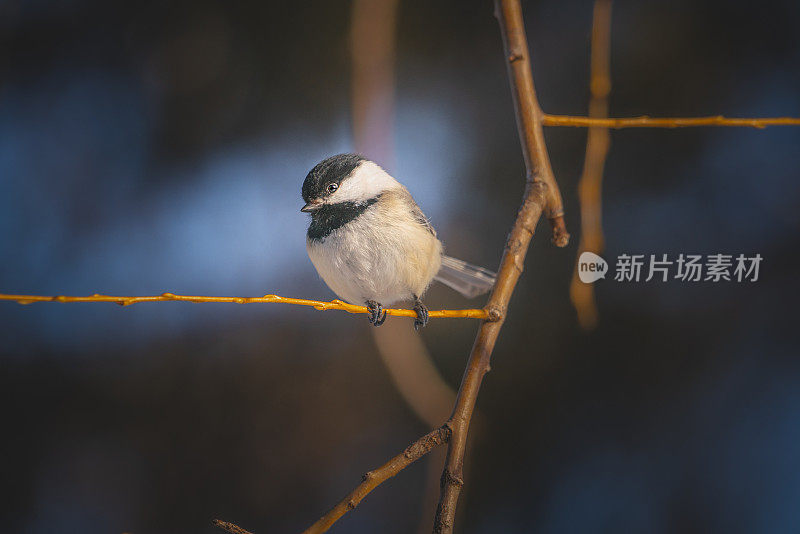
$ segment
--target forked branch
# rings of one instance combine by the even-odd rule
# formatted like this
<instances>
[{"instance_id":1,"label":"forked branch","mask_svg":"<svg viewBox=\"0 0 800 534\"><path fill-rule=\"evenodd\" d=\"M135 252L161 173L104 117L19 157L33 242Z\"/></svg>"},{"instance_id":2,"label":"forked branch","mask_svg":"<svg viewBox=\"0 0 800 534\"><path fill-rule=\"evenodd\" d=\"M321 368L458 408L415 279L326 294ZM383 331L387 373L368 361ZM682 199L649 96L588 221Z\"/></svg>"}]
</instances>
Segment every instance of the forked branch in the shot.
<instances>
[{"instance_id":1,"label":"forked branch","mask_svg":"<svg viewBox=\"0 0 800 534\"><path fill-rule=\"evenodd\" d=\"M559 246L566 246L569 237L564 226L561 197L550 166L542 129L542 113L535 94L520 0L495 0L495 11L503 38L517 117L518 128L527 169L527 183L522 205L508 238L495 285L486 308L491 317L483 321L475 341L459 390L455 408L447 424L452 431L445 468L441 480L441 493L433 528L434 534L452 534L457 504L463 484L463 465L469 427L483 377L489 371L491 355L506 315L508 304L524 267L524 260L537 224L544 210L553 225L553 242Z\"/></svg>"},{"instance_id":2,"label":"forked branch","mask_svg":"<svg viewBox=\"0 0 800 534\"><path fill-rule=\"evenodd\" d=\"M529 180L547 183L545 214L552 226L552 241L556 246L563 247L568 244L569 236L565 226L563 202L559 188L553 173L545 143L542 126L544 115L537 99L532 75L529 52L520 3L519 1L495 0L495 15L499 21L504 47L522 151Z\"/></svg>"},{"instance_id":3,"label":"forked branch","mask_svg":"<svg viewBox=\"0 0 800 534\"><path fill-rule=\"evenodd\" d=\"M303 534L320 534L325 532L340 518L359 504L363 498L379 485L388 479L394 476L406 467L424 456L436 447L447 442L450 436L450 430L447 426L443 426L425 435L410 445L401 453L391 459L384 465L372 471L367 472L359 485L309 528L305 530Z\"/></svg>"},{"instance_id":4,"label":"forked branch","mask_svg":"<svg viewBox=\"0 0 800 534\"><path fill-rule=\"evenodd\" d=\"M343 515L352 510L375 488L433 450L435 448L447 442L450 436L450 428L443 426L417 439L402 452L377 469L367 472L362 478L361 483L357 486L316 522L303 532L303 534L321 534L328 531ZM217 519L213 523L224 530L236 534L252 534L244 529L232 523L221 521Z\"/></svg>"},{"instance_id":5,"label":"forked branch","mask_svg":"<svg viewBox=\"0 0 800 534\"><path fill-rule=\"evenodd\" d=\"M523 271L525 257L536 226L546 204L547 184L528 180L522 206L519 211L505 248L496 283L487 307L491 318L483 321L471 352L458 394L455 408L447 424L452 430L446 463L441 480L441 493L433 530L437 534L452 534L457 503L463 484L463 466L468 430L483 377L490 369L490 360L493 349L506 315L507 307L517 282Z\"/></svg>"}]
</instances>

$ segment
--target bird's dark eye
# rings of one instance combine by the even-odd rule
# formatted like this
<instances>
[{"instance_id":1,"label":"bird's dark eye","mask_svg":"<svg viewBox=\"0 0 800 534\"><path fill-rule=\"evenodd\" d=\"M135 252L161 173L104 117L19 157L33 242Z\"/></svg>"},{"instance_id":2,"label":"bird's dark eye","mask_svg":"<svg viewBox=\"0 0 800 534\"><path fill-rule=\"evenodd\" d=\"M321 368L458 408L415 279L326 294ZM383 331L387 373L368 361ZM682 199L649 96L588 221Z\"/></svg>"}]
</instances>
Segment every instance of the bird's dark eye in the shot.
<instances>
[{"instance_id":1,"label":"bird's dark eye","mask_svg":"<svg viewBox=\"0 0 800 534\"><path fill-rule=\"evenodd\" d=\"M327 185L326 189L328 194L331 194L335 192L338 188L338 184L334 183L331 183Z\"/></svg>"}]
</instances>

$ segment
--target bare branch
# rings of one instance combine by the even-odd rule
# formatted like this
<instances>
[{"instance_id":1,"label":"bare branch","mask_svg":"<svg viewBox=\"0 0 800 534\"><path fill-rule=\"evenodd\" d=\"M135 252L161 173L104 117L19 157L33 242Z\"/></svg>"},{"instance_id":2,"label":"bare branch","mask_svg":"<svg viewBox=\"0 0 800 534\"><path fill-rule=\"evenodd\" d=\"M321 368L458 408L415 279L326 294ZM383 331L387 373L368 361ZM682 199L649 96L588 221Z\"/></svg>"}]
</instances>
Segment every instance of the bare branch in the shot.
<instances>
[{"instance_id":1,"label":"bare branch","mask_svg":"<svg viewBox=\"0 0 800 534\"><path fill-rule=\"evenodd\" d=\"M522 206L507 241L495 286L487 306L491 318L483 321L471 352L468 364L460 386L454 410L446 425L452 429L446 464L441 480L441 493L433 530L437 534L452 533L457 502L463 485L463 463L469 426L483 376L489 371L491 354L503 323L510 298L523 269L525 257L536 226L546 203L546 183L528 181Z\"/></svg>"},{"instance_id":2,"label":"bare branch","mask_svg":"<svg viewBox=\"0 0 800 534\"><path fill-rule=\"evenodd\" d=\"M627 118L605 118L570 116L544 114L543 119L544 126L599 127L616 129L627 128L672 128L710 126L739 127L750 127L762 129L768 126L790 125L795 126L800 125L800 118L787 117L769 118L727 118L723 116L716 116L685 118L654 118L647 116L643 116Z\"/></svg>"},{"instance_id":3,"label":"bare branch","mask_svg":"<svg viewBox=\"0 0 800 534\"><path fill-rule=\"evenodd\" d=\"M401 453L391 459L384 465L365 474L360 484L314 524L305 530L303 534L320 534L325 532L345 514L357 506L363 498L383 482L394 476L406 467L428 453L434 448L447 442L450 437L450 429L445 425L420 438L409 446Z\"/></svg>"},{"instance_id":4,"label":"bare branch","mask_svg":"<svg viewBox=\"0 0 800 534\"><path fill-rule=\"evenodd\" d=\"M213 524L219 528L224 530L232 534L253 534L247 530L232 523L219 520L220 519L214 519Z\"/></svg>"},{"instance_id":5,"label":"bare branch","mask_svg":"<svg viewBox=\"0 0 800 534\"><path fill-rule=\"evenodd\" d=\"M452 430L445 467L441 480L441 493L433 528L434 534L451 534L453 530L457 504L463 484L463 464L469 427L482 380L490 368L491 355L506 315L507 306L524 267L524 260L537 223L545 210L553 223L553 241L560 246L566 245L568 238L563 222L560 197L550 166L541 126L542 114L535 96L521 9L519 0L495 0L495 13L499 21L506 52L516 108L518 129L527 167L527 184L522 205L509 235L494 288L486 307L491 317L483 321L475 341L459 391L454 410L447 424Z\"/></svg>"},{"instance_id":6,"label":"bare branch","mask_svg":"<svg viewBox=\"0 0 800 534\"><path fill-rule=\"evenodd\" d=\"M610 144L609 128L591 127L588 131L585 160L582 175L578 185L578 192L581 209L581 237L578 249L578 259L585 250L599 255L605 246L602 228L602 188L603 170ZM595 118L602 118L608 116L608 98L611 88L610 62L611 20L611 0L596 0L594 7L591 48L589 116ZM579 263L577 259L570 287L570 296L576 311L579 324L586 330L594 328L597 323L597 309L593 285L581 282L578 273Z\"/></svg>"},{"instance_id":7,"label":"bare branch","mask_svg":"<svg viewBox=\"0 0 800 534\"><path fill-rule=\"evenodd\" d=\"M522 150L529 180L547 183L545 215L550 221L553 231L552 242L561 248L568 244L569 238L564 221L564 209L560 191L552 170L546 147L542 126L543 114L537 99L531 69L529 52L520 3L518 0L495 0L495 15L498 19L503 40Z\"/></svg>"},{"instance_id":8,"label":"bare branch","mask_svg":"<svg viewBox=\"0 0 800 534\"><path fill-rule=\"evenodd\" d=\"M491 354L503 323L510 298L523 269L525 257L537 223L546 204L546 183L529 181L527 185L522 206L519 211L505 248L496 284L487 306L491 317L483 322L477 335L459 391L455 408L447 424L452 431L446 464L441 481L441 494L434 525L434 533L452 533L457 502L463 483L463 463L469 426L483 376L489 371Z\"/></svg>"},{"instance_id":9,"label":"bare branch","mask_svg":"<svg viewBox=\"0 0 800 534\"><path fill-rule=\"evenodd\" d=\"M25 305L37 302L55 302L68 303L91 302L110 302L125 306L145 302L180 301L198 303L234 303L238 304L261 303L280 303L314 307L318 311L341 310L354 314L363 313L369 313L366 307L351 304L338 300L327 302L312 300L283 297L276 295L266 295L262 297L223 297L178 295L170 293L164 293L160 295L148 296L115 296L96 294L88 296L55 296L0 294L0 301L13 301ZM471 318L484 319L488 317L488 311L480 309L465 309L461 310L435 310L429 312L429 317L450 318ZM416 318L416 311L407 309L385 309L387 315Z\"/></svg>"}]
</instances>

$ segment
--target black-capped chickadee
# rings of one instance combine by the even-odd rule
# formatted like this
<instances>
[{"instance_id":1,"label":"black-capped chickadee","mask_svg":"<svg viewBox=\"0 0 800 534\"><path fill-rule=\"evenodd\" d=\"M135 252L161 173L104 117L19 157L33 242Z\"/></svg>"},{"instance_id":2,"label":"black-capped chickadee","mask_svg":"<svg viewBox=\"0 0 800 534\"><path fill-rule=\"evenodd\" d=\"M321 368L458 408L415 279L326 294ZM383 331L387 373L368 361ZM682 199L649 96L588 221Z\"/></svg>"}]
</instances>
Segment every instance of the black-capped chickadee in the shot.
<instances>
[{"instance_id":1,"label":"black-capped chickadee","mask_svg":"<svg viewBox=\"0 0 800 534\"><path fill-rule=\"evenodd\" d=\"M300 211L311 213L311 221L307 234L307 252L319 275L340 298L350 303L367 305L370 323L378 327L385 321L386 313L382 308L400 300L412 300L417 314L414 329L427 325L428 310L419 299L435 278L470 298L489 291L495 282L495 273L442 254L442 246L433 228L406 188L375 163L355 154L341 154L324 159L309 172L302 186L302 196L306 204Z\"/></svg>"}]
</instances>

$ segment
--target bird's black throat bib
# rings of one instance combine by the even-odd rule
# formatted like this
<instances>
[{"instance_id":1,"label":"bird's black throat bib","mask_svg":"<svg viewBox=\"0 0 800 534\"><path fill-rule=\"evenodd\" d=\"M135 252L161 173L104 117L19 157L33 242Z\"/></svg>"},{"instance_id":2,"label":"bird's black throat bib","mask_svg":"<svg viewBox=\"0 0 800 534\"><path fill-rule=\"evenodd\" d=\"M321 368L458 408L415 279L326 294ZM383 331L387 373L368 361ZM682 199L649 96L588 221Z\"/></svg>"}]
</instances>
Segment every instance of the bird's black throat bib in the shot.
<instances>
[{"instance_id":1,"label":"bird's black throat bib","mask_svg":"<svg viewBox=\"0 0 800 534\"><path fill-rule=\"evenodd\" d=\"M361 202L344 202L333 204L326 204L313 212L310 225L307 234L308 239L312 241L322 241L335 230L354 220L367 210L367 209L378 201L377 197Z\"/></svg>"}]
</instances>

